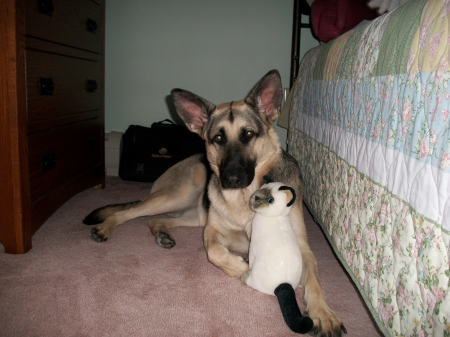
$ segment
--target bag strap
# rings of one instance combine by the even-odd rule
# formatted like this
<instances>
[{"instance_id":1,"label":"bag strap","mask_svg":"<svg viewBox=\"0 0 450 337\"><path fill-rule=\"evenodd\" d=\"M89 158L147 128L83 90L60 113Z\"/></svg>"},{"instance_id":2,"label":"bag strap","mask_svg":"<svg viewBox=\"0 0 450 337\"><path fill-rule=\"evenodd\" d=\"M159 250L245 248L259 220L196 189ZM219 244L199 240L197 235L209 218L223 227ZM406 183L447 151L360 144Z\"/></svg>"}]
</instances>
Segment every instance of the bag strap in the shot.
<instances>
[{"instance_id":1,"label":"bag strap","mask_svg":"<svg viewBox=\"0 0 450 337\"><path fill-rule=\"evenodd\" d=\"M155 129L164 128L173 128L179 126L173 122L173 121L169 119L166 119L158 122L155 122L151 124L151 128L157 128Z\"/></svg>"},{"instance_id":2,"label":"bag strap","mask_svg":"<svg viewBox=\"0 0 450 337\"><path fill-rule=\"evenodd\" d=\"M165 120L157 122L158 123L153 123L156 124L166 124L166 122L170 124L176 125L175 124L172 120L168 119L165 119Z\"/></svg>"}]
</instances>

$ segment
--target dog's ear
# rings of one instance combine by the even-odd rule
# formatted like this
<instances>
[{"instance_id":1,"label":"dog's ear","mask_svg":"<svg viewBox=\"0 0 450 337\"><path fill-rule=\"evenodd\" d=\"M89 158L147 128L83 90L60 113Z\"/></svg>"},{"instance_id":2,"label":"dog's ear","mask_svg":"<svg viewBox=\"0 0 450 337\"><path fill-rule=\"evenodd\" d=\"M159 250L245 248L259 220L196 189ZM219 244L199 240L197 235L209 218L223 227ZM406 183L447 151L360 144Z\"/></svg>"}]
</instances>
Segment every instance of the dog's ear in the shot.
<instances>
[{"instance_id":1,"label":"dog's ear","mask_svg":"<svg viewBox=\"0 0 450 337\"><path fill-rule=\"evenodd\" d=\"M295 190L291 187L285 186L281 186L278 190L284 192L287 196L288 204L287 202L287 207L288 207L292 206L296 199L296 195Z\"/></svg>"},{"instance_id":2,"label":"dog's ear","mask_svg":"<svg viewBox=\"0 0 450 337\"><path fill-rule=\"evenodd\" d=\"M280 74L277 70L271 70L257 83L245 100L245 102L251 106L260 116L266 125L271 127L276 118L279 116L281 110L282 96L282 86Z\"/></svg>"},{"instance_id":3,"label":"dog's ear","mask_svg":"<svg viewBox=\"0 0 450 337\"><path fill-rule=\"evenodd\" d=\"M190 131L195 132L201 135L201 131L203 126L208 119L210 115L216 108L213 104L202 98L188 91L180 89L172 89L171 94L172 98L178 114L183 120Z\"/></svg>"}]
</instances>

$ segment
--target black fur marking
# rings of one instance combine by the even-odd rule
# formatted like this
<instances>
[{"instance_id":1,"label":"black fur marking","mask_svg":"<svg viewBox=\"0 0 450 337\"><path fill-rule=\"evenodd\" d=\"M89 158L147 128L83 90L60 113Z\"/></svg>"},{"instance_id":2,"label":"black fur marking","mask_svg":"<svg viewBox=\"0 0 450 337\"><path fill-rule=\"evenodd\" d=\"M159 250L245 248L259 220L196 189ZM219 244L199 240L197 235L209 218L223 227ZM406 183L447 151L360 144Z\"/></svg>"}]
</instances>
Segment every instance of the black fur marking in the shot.
<instances>
[{"instance_id":1,"label":"black fur marking","mask_svg":"<svg viewBox=\"0 0 450 337\"><path fill-rule=\"evenodd\" d=\"M311 330L313 326L313 322L311 318L307 316L302 316L301 312L296 301L295 292L293 288L290 284L284 283L276 288L274 292L279 302L282 313L286 323L291 330L297 333L304 334Z\"/></svg>"},{"instance_id":2,"label":"black fur marking","mask_svg":"<svg viewBox=\"0 0 450 337\"><path fill-rule=\"evenodd\" d=\"M206 155L201 156L201 161L205 167L207 171L205 187L204 186L204 191L202 203L203 209L207 212L209 211L210 203L210 201L208 195L208 186L210 181L211 175L212 177L213 172L207 159Z\"/></svg>"},{"instance_id":3,"label":"black fur marking","mask_svg":"<svg viewBox=\"0 0 450 337\"><path fill-rule=\"evenodd\" d=\"M288 154L283 150L282 153L281 161L266 174L275 181L286 182L290 182L290 186L295 189L297 196L302 196L303 191L303 187L301 174L296 160L292 156ZM297 182L293 182L292 179L297 177Z\"/></svg>"},{"instance_id":4,"label":"black fur marking","mask_svg":"<svg viewBox=\"0 0 450 337\"><path fill-rule=\"evenodd\" d=\"M83 223L86 225L95 225L103 222L103 220L98 216L97 211L99 210L94 210L83 219Z\"/></svg>"},{"instance_id":5,"label":"black fur marking","mask_svg":"<svg viewBox=\"0 0 450 337\"><path fill-rule=\"evenodd\" d=\"M230 123L233 124L234 120L234 116L232 108L233 100L230 104L230 110L228 118Z\"/></svg>"},{"instance_id":6,"label":"black fur marking","mask_svg":"<svg viewBox=\"0 0 450 337\"><path fill-rule=\"evenodd\" d=\"M104 219L100 217L99 212L104 209L111 206L118 206L116 205L108 205L94 210L90 213L83 219L83 223L86 225L95 225L103 222L104 220Z\"/></svg>"},{"instance_id":7,"label":"black fur marking","mask_svg":"<svg viewBox=\"0 0 450 337\"><path fill-rule=\"evenodd\" d=\"M125 209L130 208L135 205L136 205L142 201L136 201L132 202L123 204L113 204L101 207L94 210L90 213L83 219L83 223L87 225L94 225L102 223L105 219L100 216L100 212L105 209L115 207L113 208L117 208L116 211Z\"/></svg>"},{"instance_id":8,"label":"black fur marking","mask_svg":"<svg viewBox=\"0 0 450 337\"><path fill-rule=\"evenodd\" d=\"M254 119L257 124L257 129L258 127L257 133L259 136L264 135L266 134L265 127L265 125L261 119L256 113L256 111L255 110Z\"/></svg>"}]
</instances>

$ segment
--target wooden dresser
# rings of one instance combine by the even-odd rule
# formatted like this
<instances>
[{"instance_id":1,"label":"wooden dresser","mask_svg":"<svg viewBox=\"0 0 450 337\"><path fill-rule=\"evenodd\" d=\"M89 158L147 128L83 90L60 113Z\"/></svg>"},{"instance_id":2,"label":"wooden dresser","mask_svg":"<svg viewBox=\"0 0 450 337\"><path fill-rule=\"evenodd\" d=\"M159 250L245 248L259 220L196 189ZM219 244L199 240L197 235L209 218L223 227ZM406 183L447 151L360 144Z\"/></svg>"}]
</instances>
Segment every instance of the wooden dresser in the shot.
<instances>
[{"instance_id":1,"label":"wooden dresser","mask_svg":"<svg viewBox=\"0 0 450 337\"><path fill-rule=\"evenodd\" d=\"M104 0L0 0L0 7L0 242L4 245L6 253L24 253L31 249L31 237L52 213L73 195L90 187L104 188ZM84 215L80 213L80 223Z\"/></svg>"}]
</instances>

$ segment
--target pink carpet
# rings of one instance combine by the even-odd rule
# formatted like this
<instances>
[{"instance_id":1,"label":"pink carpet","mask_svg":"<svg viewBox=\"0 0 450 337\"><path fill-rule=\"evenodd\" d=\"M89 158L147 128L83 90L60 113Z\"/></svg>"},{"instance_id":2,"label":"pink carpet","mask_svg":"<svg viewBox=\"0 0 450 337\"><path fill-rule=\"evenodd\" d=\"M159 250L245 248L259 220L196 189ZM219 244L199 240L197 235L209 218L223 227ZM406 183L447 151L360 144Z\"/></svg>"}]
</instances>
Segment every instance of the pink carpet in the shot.
<instances>
[{"instance_id":1,"label":"pink carpet","mask_svg":"<svg viewBox=\"0 0 450 337\"><path fill-rule=\"evenodd\" d=\"M107 177L107 187L103 190L89 189L73 197L52 216L33 237L33 249L25 255L4 254L0 243L0 336L289 336L294 335L284 323L275 297L259 293L246 286L240 279L227 276L208 262L202 245L202 228L178 228L171 231L178 244L169 251L156 245L144 218L136 219L116 228L110 240L104 243L95 243L89 236L90 227L82 224L80 220L93 209L108 204L136 200L147 195L151 184L126 182L114 177ZM364 303L350 279L336 258L321 231L309 214L305 214L311 246L318 260L320 280L325 290L329 304L342 319L348 331L348 336L381 336ZM303 311L302 290L297 289L297 297Z\"/></svg>"}]
</instances>

